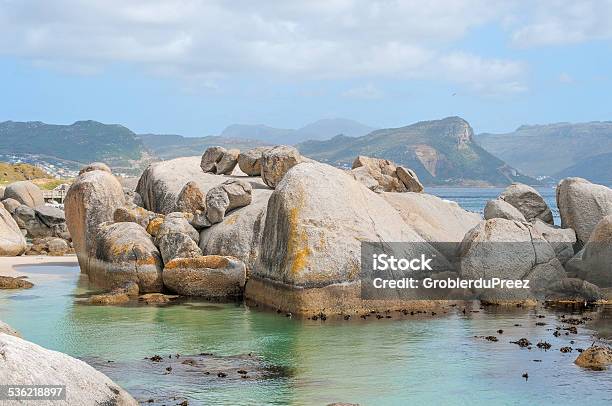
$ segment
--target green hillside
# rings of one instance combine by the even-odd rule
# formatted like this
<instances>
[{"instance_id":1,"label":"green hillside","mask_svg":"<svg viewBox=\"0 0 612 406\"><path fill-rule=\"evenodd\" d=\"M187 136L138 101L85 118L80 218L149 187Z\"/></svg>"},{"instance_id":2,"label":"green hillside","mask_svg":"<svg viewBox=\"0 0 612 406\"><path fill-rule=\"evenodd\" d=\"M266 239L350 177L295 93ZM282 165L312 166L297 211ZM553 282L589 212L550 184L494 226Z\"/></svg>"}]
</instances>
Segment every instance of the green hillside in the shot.
<instances>
[{"instance_id":1,"label":"green hillside","mask_svg":"<svg viewBox=\"0 0 612 406\"><path fill-rule=\"evenodd\" d=\"M95 121L78 121L71 125L53 125L40 122L19 122L7 121L0 124L0 153L7 154L40 154L83 163L88 163L94 161L103 161L112 166L130 166L133 162L143 158L143 146L132 131L120 125L103 124Z\"/></svg>"},{"instance_id":2,"label":"green hillside","mask_svg":"<svg viewBox=\"0 0 612 406\"><path fill-rule=\"evenodd\" d=\"M536 180L523 175L473 142L473 130L466 121L458 117L450 117L440 120L419 122L405 127L376 130L365 136L354 138L339 136L327 141L308 141L297 145L298 149L306 156L340 166L349 166L357 155L365 155L389 159L414 170L422 181L428 184L491 185L506 185L515 181L532 184L538 184Z\"/></svg>"},{"instance_id":3,"label":"green hillside","mask_svg":"<svg viewBox=\"0 0 612 406\"><path fill-rule=\"evenodd\" d=\"M178 135L140 134L137 137L151 154L156 158L165 160L180 157L201 155L209 146L221 146L227 148L236 148L242 150L247 150L264 144L261 141L244 139L230 138L218 136L196 137L185 137Z\"/></svg>"}]
</instances>

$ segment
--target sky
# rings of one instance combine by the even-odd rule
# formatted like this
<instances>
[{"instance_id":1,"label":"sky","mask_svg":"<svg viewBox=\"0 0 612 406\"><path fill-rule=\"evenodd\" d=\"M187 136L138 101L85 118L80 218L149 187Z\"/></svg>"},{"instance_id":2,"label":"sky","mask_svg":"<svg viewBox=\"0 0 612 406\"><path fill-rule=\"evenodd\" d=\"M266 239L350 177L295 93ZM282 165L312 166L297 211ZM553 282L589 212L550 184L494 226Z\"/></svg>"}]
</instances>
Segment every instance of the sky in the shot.
<instances>
[{"instance_id":1,"label":"sky","mask_svg":"<svg viewBox=\"0 0 612 406\"><path fill-rule=\"evenodd\" d=\"M375 127L398 127L418 121L457 115L469 121L476 132L508 132L523 124L612 120L612 1L564 0L521 1L469 0L306 0L302 1L234 0L0 0L0 121L39 121L62 124L88 119L124 125L138 133L168 133L195 136L219 134L228 124L263 124L283 128L297 128L321 118L347 117Z\"/></svg>"}]
</instances>

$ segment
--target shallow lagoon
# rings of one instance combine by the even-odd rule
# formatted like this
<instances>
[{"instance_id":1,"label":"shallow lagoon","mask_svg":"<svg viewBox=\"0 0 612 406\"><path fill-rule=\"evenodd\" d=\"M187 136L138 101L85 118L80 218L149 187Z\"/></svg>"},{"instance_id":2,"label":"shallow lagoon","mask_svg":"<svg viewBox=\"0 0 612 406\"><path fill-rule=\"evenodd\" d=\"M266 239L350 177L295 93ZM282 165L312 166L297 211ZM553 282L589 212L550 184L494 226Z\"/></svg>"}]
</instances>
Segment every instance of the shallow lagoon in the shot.
<instances>
[{"instance_id":1,"label":"shallow lagoon","mask_svg":"<svg viewBox=\"0 0 612 406\"><path fill-rule=\"evenodd\" d=\"M400 321L393 313L391 318L330 322L291 319L283 315L250 308L240 303L222 304L193 301L169 306L91 306L80 303L88 293L86 277L81 276L76 266L33 266L21 269L37 286L27 291L0 291L0 318L21 331L25 338L39 344L86 360L107 374L142 402L151 398L170 405L169 398L188 399L190 404L324 404L341 401L368 405L407 404L525 404L552 405L589 402L594 405L612 403L612 371L595 372L581 369L572 363L578 353L563 354L558 349L563 346L587 348L594 340L594 331L583 325L578 326L578 334L552 336L561 312L541 308L536 310L487 308L463 314L461 309L449 308L447 315L409 317ZM210 353L219 358L250 353L261 358L263 364L280 372L264 379L242 379L218 378L211 364L212 376L183 378L172 373L160 374L142 358L158 354L164 356L179 353L184 355ZM509 342L527 337L534 345L530 351ZM534 344L544 339L553 345L549 351L538 350ZM609 326L610 308L600 308L596 311L609 317L598 322ZM477 336L496 335L500 341L493 343ZM527 381L522 376L526 371L530 375Z\"/></svg>"}]
</instances>

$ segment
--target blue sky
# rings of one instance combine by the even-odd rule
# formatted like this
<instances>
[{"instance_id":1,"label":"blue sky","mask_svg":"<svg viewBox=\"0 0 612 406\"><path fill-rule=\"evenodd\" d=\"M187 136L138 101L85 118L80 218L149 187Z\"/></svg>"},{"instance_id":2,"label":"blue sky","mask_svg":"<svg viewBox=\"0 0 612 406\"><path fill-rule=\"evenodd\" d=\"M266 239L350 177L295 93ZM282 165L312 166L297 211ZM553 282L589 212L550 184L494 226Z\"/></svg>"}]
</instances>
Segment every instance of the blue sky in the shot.
<instances>
[{"instance_id":1,"label":"blue sky","mask_svg":"<svg viewBox=\"0 0 612 406\"><path fill-rule=\"evenodd\" d=\"M346 117L377 127L393 127L457 114L468 120L477 132L508 132L520 125L564 121L612 120L612 1L492 1L470 0L441 1L345 0L279 1L117 0L0 0L0 73L1 77L0 120L38 120L51 123L69 123L84 119L123 124L137 132L174 133L192 136L217 134L230 123L262 124L293 129L320 118Z\"/></svg>"}]
</instances>

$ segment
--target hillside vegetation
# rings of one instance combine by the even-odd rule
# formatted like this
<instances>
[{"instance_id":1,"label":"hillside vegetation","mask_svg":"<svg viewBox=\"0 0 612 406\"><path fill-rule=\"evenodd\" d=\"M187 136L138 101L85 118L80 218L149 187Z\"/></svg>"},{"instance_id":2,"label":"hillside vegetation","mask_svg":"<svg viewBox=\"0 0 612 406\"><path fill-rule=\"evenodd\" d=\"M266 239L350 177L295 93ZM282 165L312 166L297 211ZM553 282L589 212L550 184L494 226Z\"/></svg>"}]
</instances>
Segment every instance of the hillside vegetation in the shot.
<instances>
[{"instance_id":1,"label":"hillside vegetation","mask_svg":"<svg viewBox=\"0 0 612 406\"><path fill-rule=\"evenodd\" d=\"M17 181L38 179L43 178L51 178L50 175L41 169L35 166L27 164L12 164L4 162L0 162L0 183L5 184Z\"/></svg>"},{"instance_id":2,"label":"hillside vegetation","mask_svg":"<svg viewBox=\"0 0 612 406\"><path fill-rule=\"evenodd\" d=\"M506 185L516 181L531 184L537 184L537 180L525 176L485 150L473 141L473 130L466 121L458 117L451 117L440 120L419 122L405 127L384 129L378 130L364 136L353 138L339 135L328 141L309 141L297 145L298 149L305 155L314 159L342 166L349 166L357 155L364 155L389 159L397 163L413 169L425 184L490 185Z\"/></svg>"}]
</instances>

